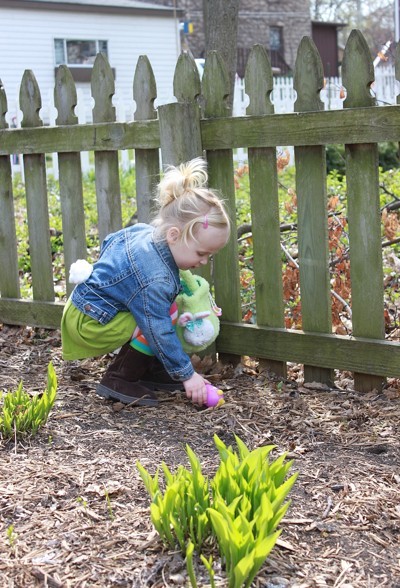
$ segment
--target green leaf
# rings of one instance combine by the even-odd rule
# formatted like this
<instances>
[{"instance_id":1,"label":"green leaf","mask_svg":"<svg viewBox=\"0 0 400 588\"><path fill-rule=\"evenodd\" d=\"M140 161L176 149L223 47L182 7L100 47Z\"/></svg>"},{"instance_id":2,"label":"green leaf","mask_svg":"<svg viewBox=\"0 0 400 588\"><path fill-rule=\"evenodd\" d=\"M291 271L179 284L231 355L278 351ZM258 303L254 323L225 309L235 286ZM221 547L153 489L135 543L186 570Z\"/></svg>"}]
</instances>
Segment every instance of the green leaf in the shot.
<instances>
[{"instance_id":1,"label":"green leaf","mask_svg":"<svg viewBox=\"0 0 400 588\"><path fill-rule=\"evenodd\" d=\"M218 541L221 550L227 566L229 568L231 563L230 548L230 536L233 530L230 520L224 520L223 516L218 512L211 507L208 511L213 529Z\"/></svg>"},{"instance_id":2,"label":"green leaf","mask_svg":"<svg viewBox=\"0 0 400 588\"><path fill-rule=\"evenodd\" d=\"M224 462L223 456L226 457L229 451L227 447L223 441L218 437L215 433L213 437L215 445L220 455L222 461Z\"/></svg>"},{"instance_id":3,"label":"green leaf","mask_svg":"<svg viewBox=\"0 0 400 588\"><path fill-rule=\"evenodd\" d=\"M235 529L240 535L245 536L251 535L252 537L253 532L253 528L255 524L255 520L248 520L244 514L240 512L239 514L233 522Z\"/></svg>"},{"instance_id":4,"label":"green leaf","mask_svg":"<svg viewBox=\"0 0 400 588\"><path fill-rule=\"evenodd\" d=\"M246 518L251 519L252 511L252 504L247 495L243 494L241 497L240 502L240 513L246 517Z\"/></svg>"},{"instance_id":5,"label":"green leaf","mask_svg":"<svg viewBox=\"0 0 400 588\"><path fill-rule=\"evenodd\" d=\"M229 582L229 588L240 588L249 576L251 572L254 565L254 557L253 553L249 553L239 561L236 565L233 570L232 576Z\"/></svg>"},{"instance_id":6,"label":"green leaf","mask_svg":"<svg viewBox=\"0 0 400 588\"><path fill-rule=\"evenodd\" d=\"M285 515L290 505L291 501L289 500L284 504L282 505L280 509L276 512L274 516L269 523L269 532L272 532L279 524Z\"/></svg>"},{"instance_id":7,"label":"green leaf","mask_svg":"<svg viewBox=\"0 0 400 588\"><path fill-rule=\"evenodd\" d=\"M187 545L186 552L186 565L188 573L192 588L197 588L197 582L195 576L193 565L193 556L194 546L193 544L190 540Z\"/></svg>"},{"instance_id":8,"label":"green leaf","mask_svg":"<svg viewBox=\"0 0 400 588\"><path fill-rule=\"evenodd\" d=\"M280 486L284 481L285 478L293 463L293 460L284 463L287 454L285 453L275 460L270 466L270 475L273 480L276 487Z\"/></svg>"},{"instance_id":9,"label":"green leaf","mask_svg":"<svg viewBox=\"0 0 400 588\"><path fill-rule=\"evenodd\" d=\"M282 531L278 531L273 534L265 538L262 542L257 545L252 553L254 560L253 566L251 571L249 574L245 584L245 588L249 588L253 580L269 554L273 548L281 532Z\"/></svg>"},{"instance_id":10,"label":"green leaf","mask_svg":"<svg viewBox=\"0 0 400 588\"><path fill-rule=\"evenodd\" d=\"M158 477L157 472L153 479L152 477L139 461L137 461L136 464L141 478L149 494L152 499L159 490Z\"/></svg>"},{"instance_id":11,"label":"green leaf","mask_svg":"<svg viewBox=\"0 0 400 588\"><path fill-rule=\"evenodd\" d=\"M194 452L187 443L186 448L186 452L188 456L191 466L193 474L200 473L201 473L201 467L200 462L198 458Z\"/></svg>"},{"instance_id":12,"label":"green leaf","mask_svg":"<svg viewBox=\"0 0 400 588\"><path fill-rule=\"evenodd\" d=\"M185 544L186 540L184 531L179 521L175 519L175 518L172 513L170 516L170 522L171 524L177 539L182 552L184 552L185 548Z\"/></svg>"},{"instance_id":13,"label":"green leaf","mask_svg":"<svg viewBox=\"0 0 400 588\"><path fill-rule=\"evenodd\" d=\"M239 452L240 459L242 460L250 453L249 450L243 441L236 435L235 434L235 439Z\"/></svg>"},{"instance_id":14,"label":"green leaf","mask_svg":"<svg viewBox=\"0 0 400 588\"><path fill-rule=\"evenodd\" d=\"M229 545L231 561L230 566L230 573L233 573L233 570L236 565L254 546L254 539L251 531L247 532L242 532L235 526L233 531L230 535L230 547Z\"/></svg>"},{"instance_id":15,"label":"green leaf","mask_svg":"<svg viewBox=\"0 0 400 588\"><path fill-rule=\"evenodd\" d=\"M295 473L285 482L277 489L275 491L275 498L272 502L272 507L275 513L277 511L292 488L298 476L298 473Z\"/></svg>"},{"instance_id":16,"label":"green leaf","mask_svg":"<svg viewBox=\"0 0 400 588\"><path fill-rule=\"evenodd\" d=\"M252 476L256 474L257 478L263 469L263 464L266 458L270 452L275 446L271 445L257 448L247 455L241 464L239 469L238 476L244 476L248 480Z\"/></svg>"},{"instance_id":17,"label":"green leaf","mask_svg":"<svg viewBox=\"0 0 400 588\"><path fill-rule=\"evenodd\" d=\"M237 497L228 504L226 504L224 497L218 493L215 497L213 505L214 509L220 513L224 519L228 519L232 520L235 518L237 509L240 502L242 498L242 496Z\"/></svg>"},{"instance_id":18,"label":"green leaf","mask_svg":"<svg viewBox=\"0 0 400 588\"><path fill-rule=\"evenodd\" d=\"M211 555L208 560L206 559L204 555L200 554L200 558L202 562L206 568L209 574L211 588L216 588L214 579L215 575L215 573L212 566L213 562L213 559Z\"/></svg>"},{"instance_id":19,"label":"green leaf","mask_svg":"<svg viewBox=\"0 0 400 588\"><path fill-rule=\"evenodd\" d=\"M175 504L175 501L177 497L179 490L179 483L176 483L176 482L171 485L168 486L165 492L164 497L164 501L165 509L168 513L172 512Z\"/></svg>"},{"instance_id":20,"label":"green leaf","mask_svg":"<svg viewBox=\"0 0 400 588\"><path fill-rule=\"evenodd\" d=\"M197 521L196 544L200 547L208 536L210 531L209 519L207 513L198 514Z\"/></svg>"},{"instance_id":21,"label":"green leaf","mask_svg":"<svg viewBox=\"0 0 400 588\"><path fill-rule=\"evenodd\" d=\"M153 502L150 506L151 519L152 523L156 530L159 534L163 541L164 539L165 541L165 535L163 525L162 523L160 510L158 506L154 503Z\"/></svg>"},{"instance_id":22,"label":"green leaf","mask_svg":"<svg viewBox=\"0 0 400 588\"><path fill-rule=\"evenodd\" d=\"M50 362L48 366L47 381L47 390L49 394L50 400L50 402L54 400L56 396L57 382L57 378L52 362Z\"/></svg>"},{"instance_id":23,"label":"green leaf","mask_svg":"<svg viewBox=\"0 0 400 588\"><path fill-rule=\"evenodd\" d=\"M222 463L227 463L228 461L234 464L238 465L239 461L237 455L233 451L231 447L227 448L220 438L215 434L213 438L217 449L219 453L220 457Z\"/></svg>"},{"instance_id":24,"label":"green leaf","mask_svg":"<svg viewBox=\"0 0 400 588\"><path fill-rule=\"evenodd\" d=\"M170 471L168 467L165 463L166 462L162 462L161 465L165 478L167 484L169 484L173 483L176 478Z\"/></svg>"}]
</instances>

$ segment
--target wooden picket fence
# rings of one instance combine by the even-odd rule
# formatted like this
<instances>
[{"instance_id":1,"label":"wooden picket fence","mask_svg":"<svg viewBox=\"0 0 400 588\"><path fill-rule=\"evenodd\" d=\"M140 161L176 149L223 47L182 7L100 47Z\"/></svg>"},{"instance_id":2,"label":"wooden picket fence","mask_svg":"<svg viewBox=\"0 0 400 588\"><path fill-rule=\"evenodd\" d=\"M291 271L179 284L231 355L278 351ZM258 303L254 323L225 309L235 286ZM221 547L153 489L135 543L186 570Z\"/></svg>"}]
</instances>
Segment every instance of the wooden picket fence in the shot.
<instances>
[{"instance_id":1,"label":"wooden picket fence","mask_svg":"<svg viewBox=\"0 0 400 588\"><path fill-rule=\"evenodd\" d=\"M175 164L206 153L210 185L220 190L235 218L233 149L248 148L257 320L257 325L242 324L237 240L233 234L228 246L214 258L213 277L217 302L223 309L223 320L216 350L225 354L257 356L278 373L285 374L286 361L304 364L306 381L332 382L333 369L353 371L357 390L380 388L384 377L400 377L400 343L385 341L378 165L378 142L400 140L400 106L376 106L369 89L375 75L367 44L359 31L353 31L347 41L343 62L342 80L347 92L343 110L325 111L319 95L325 81L320 58L314 43L306 36L299 45L293 85L297 93L294 113L276 114L270 98L274 76L264 47L254 46L248 61L245 78L246 93L250 100L246 116L230 117L225 103L230 84L220 55L212 51L207 58L202 82L191 56L182 53L176 65L173 93L178 101L155 109L156 85L150 62L145 56L138 59L133 85L136 108L133 122L116 122L112 100L114 84L111 68L101 54L97 57L92 76L92 95L95 101L92 124L79 124L74 112L77 91L67 66L58 68L55 86L55 104L58 111L56 126L44 126L39 114L42 99L33 72L26 71L21 84L20 101L23 114L22 128L12 129L6 124L7 98L0 84L0 323L58 328L64 304L55 301L47 199L45 153L58 152L65 267L87 255L80 152L94 150L99 239L121 227L118 151L135 149L138 221L148 221L151 215L152 195L162 165ZM345 144L348 194L347 210L350 244L352 324L352 337L332 335L328 255L326 173L325 147L329 144ZM276 146L294 145L298 212L298 241L303 331L285 329L282 279ZM33 300L20 298L17 246L10 154L23 154L32 280Z\"/></svg>"},{"instance_id":2,"label":"wooden picket fence","mask_svg":"<svg viewBox=\"0 0 400 588\"><path fill-rule=\"evenodd\" d=\"M396 104L396 85L394 64L374 67L375 80L371 88L372 93L375 97L378 105L389 105ZM293 86L293 76L275 76L273 80L273 91L271 95L275 113L284 113L293 112L296 95ZM330 77L324 79L324 87L320 94L326 110L343 108L344 92L342 81L340 77ZM80 123L92 123L92 98L89 89L78 88L77 93L77 104L75 111ZM116 114L116 121L121 122L128 122L134 118L134 103L126 96L117 93L113 98ZM235 81L233 107L233 116L245 116L248 104L248 100L245 90L245 80L237 77ZM41 116L45 124L54 125L58 114L54 104L53 92L42 97L42 105ZM20 127L20 120L19 101L15 98L8 101L9 112L8 117L14 127ZM119 155L119 165L125 170L131 169L134 165L132 150L120 150ZM47 173L58 179L58 161L57 152L46 156ZM88 152L81 152L82 173L87 173L94 170L94 164ZM240 148L234 151L234 159L238 165L247 163L247 149ZM11 161L13 174L23 174L22 158L14 155ZM294 161L293 148L289 146L290 157L289 166Z\"/></svg>"}]
</instances>

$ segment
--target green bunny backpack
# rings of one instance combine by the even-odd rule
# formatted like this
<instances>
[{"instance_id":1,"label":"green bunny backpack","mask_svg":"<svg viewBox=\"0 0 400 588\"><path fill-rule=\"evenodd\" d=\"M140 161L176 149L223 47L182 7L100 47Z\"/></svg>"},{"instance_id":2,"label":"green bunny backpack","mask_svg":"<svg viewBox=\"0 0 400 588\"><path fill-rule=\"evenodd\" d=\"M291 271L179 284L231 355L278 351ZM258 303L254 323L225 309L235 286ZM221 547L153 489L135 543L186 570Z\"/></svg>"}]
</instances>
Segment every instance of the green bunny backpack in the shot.
<instances>
[{"instance_id":1,"label":"green bunny backpack","mask_svg":"<svg viewBox=\"0 0 400 588\"><path fill-rule=\"evenodd\" d=\"M219 333L220 325L218 317L221 315L221 309L217 307L211 295L209 283L202 277L191 273L190 270L181 270L180 275L182 290L176 299L178 310L178 318L176 329L179 338L185 351L190 354L205 349L215 340Z\"/></svg>"}]
</instances>

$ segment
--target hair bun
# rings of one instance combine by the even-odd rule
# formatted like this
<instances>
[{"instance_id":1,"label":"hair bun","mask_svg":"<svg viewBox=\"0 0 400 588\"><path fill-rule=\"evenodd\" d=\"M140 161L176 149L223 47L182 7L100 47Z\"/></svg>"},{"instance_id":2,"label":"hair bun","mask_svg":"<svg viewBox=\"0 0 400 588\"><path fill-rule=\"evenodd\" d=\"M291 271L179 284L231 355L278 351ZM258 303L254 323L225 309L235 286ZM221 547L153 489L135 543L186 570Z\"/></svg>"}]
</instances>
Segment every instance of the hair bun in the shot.
<instances>
[{"instance_id":1,"label":"hair bun","mask_svg":"<svg viewBox=\"0 0 400 588\"><path fill-rule=\"evenodd\" d=\"M208 180L207 165L203 158L199 157L188 162L181 164L177 167L173 166L167 168L166 172L159 185L158 190L158 201L161 206L165 206L181 196L186 192L205 186Z\"/></svg>"}]
</instances>

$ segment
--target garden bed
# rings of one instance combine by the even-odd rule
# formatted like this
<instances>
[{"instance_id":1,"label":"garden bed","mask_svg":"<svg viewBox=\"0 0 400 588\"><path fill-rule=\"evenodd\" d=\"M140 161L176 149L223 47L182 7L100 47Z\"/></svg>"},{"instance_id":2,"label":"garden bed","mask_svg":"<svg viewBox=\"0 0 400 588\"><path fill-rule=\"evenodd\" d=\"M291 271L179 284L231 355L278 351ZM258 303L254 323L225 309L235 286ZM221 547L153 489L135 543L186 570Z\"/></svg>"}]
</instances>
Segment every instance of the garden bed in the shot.
<instances>
[{"instance_id":1,"label":"garden bed","mask_svg":"<svg viewBox=\"0 0 400 588\"><path fill-rule=\"evenodd\" d=\"M225 391L226 405L217 409L198 410L181 395L163 397L159 408L124 407L96 397L94 387L111 358L107 356L92 362L62 362L59 331L0 326L0 348L1 390L15 389L21 379L29 393L44 390L48 363L52 360L59 380L57 400L46 426L34 438L1 443L0 460L0 587L96 588L101 587L168 587L189 585L185 564L179 552L164 549L150 523L149 498L136 468L137 459L153 474L162 460L174 471L179 464L189 467L184 445L188 443L201 460L204 474L214 475L219 459L212 437L216 433L226 444L234 444L235 433L252 449L265 444L276 444L275 456L286 451L294 461L293 469L300 475L290 495L292 503L282 525L281 537L255 580L254 586L273 588L334 586L345 588L400 587L399 533L400 523L400 452L399 448L400 382L392 379L382 393L361 394L352 390L349 374L339 374L339 388L330 390L318 385L303 385L298 366L290 366L290 379L282 383L258 371L256 363L248 359L237 367L216 365L211 367L211 376ZM210 585L204 567L194 560L199 587ZM216 586L227 587L225 574L215 559Z\"/></svg>"}]
</instances>

